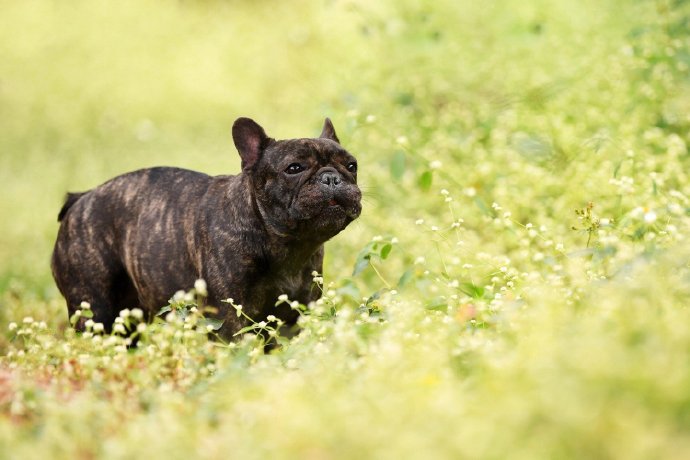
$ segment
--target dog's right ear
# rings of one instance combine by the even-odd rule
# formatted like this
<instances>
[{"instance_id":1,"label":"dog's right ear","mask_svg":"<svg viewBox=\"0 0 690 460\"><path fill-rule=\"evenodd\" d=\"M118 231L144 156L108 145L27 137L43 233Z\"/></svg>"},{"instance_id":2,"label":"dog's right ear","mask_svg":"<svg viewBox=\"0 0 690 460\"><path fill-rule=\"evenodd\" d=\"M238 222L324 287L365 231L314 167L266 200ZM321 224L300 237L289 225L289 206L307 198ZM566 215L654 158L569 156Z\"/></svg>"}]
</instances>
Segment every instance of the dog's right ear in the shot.
<instances>
[{"instance_id":1,"label":"dog's right ear","mask_svg":"<svg viewBox=\"0 0 690 460\"><path fill-rule=\"evenodd\" d=\"M235 145L240 155L242 161L241 165L243 170L251 169L260 158L263 151L271 140L266 134L261 126L251 119L244 117L240 117L234 123L232 129L232 134Z\"/></svg>"}]
</instances>

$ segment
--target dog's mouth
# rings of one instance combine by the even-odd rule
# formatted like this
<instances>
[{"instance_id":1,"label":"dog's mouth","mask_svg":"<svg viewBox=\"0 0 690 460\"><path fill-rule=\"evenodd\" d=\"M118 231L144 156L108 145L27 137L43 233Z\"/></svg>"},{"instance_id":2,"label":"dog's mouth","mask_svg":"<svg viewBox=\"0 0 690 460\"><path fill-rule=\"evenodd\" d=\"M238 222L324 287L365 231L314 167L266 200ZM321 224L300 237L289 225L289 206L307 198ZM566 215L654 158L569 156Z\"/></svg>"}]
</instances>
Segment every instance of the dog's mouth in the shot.
<instances>
[{"instance_id":1,"label":"dog's mouth","mask_svg":"<svg viewBox=\"0 0 690 460\"><path fill-rule=\"evenodd\" d=\"M354 219L358 217L361 211L361 206L358 201L354 201L342 198L343 199L338 199L338 197L332 197L327 201L327 205L325 208L325 212L343 212L348 218Z\"/></svg>"}]
</instances>

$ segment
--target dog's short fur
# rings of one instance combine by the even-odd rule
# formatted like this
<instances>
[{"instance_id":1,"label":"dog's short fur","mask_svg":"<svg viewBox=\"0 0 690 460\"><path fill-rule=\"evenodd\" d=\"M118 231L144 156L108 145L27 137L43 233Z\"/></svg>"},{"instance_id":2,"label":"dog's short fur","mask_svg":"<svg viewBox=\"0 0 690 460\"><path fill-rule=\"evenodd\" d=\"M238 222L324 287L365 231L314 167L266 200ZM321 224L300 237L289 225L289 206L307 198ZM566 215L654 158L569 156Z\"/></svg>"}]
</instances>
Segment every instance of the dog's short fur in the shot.
<instances>
[{"instance_id":1,"label":"dog's short fur","mask_svg":"<svg viewBox=\"0 0 690 460\"><path fill-rule=\"evenodd\" d=\"M277 296L284 294L304 304L319 298L321 292L312 285L312 271L321 273L325 242L345 228L361 211L361 194L357 184L357 164L355 158L341 146L330 120L326 118L321 137L277 141L268 137L257 123L247 118L239 118L233 125L233 139L242 159L242 172L235 176L209 176L199 172L167 167L144 169L121 175L86 193L70 193L57 218L61 222L52 258L52 271L58 287L66 299L70 317L84 300L90 303L94 314L93 320L104 324L108 331L122 308L141 307L150 319L179 289L191 289L196 279L204 279L208 287L207 304L218 309L217 316L225 321L219 334L226 339L246 324L223 299L233 298L253 320L260 321L272 314L288 323L294 323L298 315L286 305L275 307ZM76 328L83 329L83 321Z\"/></svg>"}]
</instances>

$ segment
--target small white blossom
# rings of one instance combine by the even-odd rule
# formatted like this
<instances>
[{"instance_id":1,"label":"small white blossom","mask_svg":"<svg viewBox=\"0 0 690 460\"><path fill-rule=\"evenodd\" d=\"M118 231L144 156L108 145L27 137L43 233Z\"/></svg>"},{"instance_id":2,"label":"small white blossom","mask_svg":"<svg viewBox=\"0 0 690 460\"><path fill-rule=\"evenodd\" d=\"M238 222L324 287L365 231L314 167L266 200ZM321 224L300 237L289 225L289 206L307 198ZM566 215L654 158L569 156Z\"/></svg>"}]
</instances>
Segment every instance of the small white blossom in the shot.
<instances>
[{"instance_id":1,"label":"small white blossom","mask_svg":"<svg viewBox=\"0 0 690 460\"><path fill-rule=\"evenodd\" d=\"M278 298L279 301L284 302L288 301L288 295L286 294L280 294Z\"/></svg>"},{"instance_id":2,"label":"small white blossom","mask_svg":"<svg viewBox=\"0 0 690 460\"><path fill-rule=\"evenodd\" d=\"M435 161L431 161L429 165L430 169L440 169L442 166L442 162L438 160L433 160Z\"/></svg>"},{"instance_id":3,"label":"small white blossom","mask_svg":"<svg viewBox=\"0 0 690 460\"><path fill-rule=\"evenodd\" d=\"M657 217L657 214L653 211L651 210L645 213L643 218L646 223L650 224L656 221Z\"/></svg>"},{"instance_id":4,"label":"small white blossom","mask_svg":"<svg viewBox=\"0 0 690 460\"><path fill-rule=\"evenodd\" d=\"M201 295L202 296L206 296L207 294L207 285L204 279L197 279L194 283L194 288L197 294Z\"/></svg>"},{"instance_id":5,"label":"small white blossom","mask_svg":"<svg viewBox=\"0 0 690 460\"><path fill-rule=\"evenodd\" d=\"M126 333L125 332L125 328L123 324L117 323L113 325L113 333L122 334Z\"/></svg>"},{"instance_id":6,"label":"small white blossom","mask_svg":"<svg viewBox=\"0 0 690 460\"><path fill-rule=\"evenodd\" d=\"M8 329L11 331L13 331L17 329L17 323L13 322L10 322L8 326Z\"/></svg>"},{"instance_id":7,"label":"small white blossom","mask_svg":"<svg viewBox=\"0 0 690 460\"><path fill-rule=\"evenodd\" d=\"M95 332L102 332L104 331L104 327L103 323L95 323L93 326L94 333Z\"/></svg>"},{"instance_id":8,"label":"small white blossom","mask_svg":"<svg viewBox=\"0 0 690 460\"><path fill-rule=\"evenodd\" d=\"M82 301L80 304L80 308L84 310L89 310L91 307L90 303L85 301Z\"/></svg>"}]
</instances>

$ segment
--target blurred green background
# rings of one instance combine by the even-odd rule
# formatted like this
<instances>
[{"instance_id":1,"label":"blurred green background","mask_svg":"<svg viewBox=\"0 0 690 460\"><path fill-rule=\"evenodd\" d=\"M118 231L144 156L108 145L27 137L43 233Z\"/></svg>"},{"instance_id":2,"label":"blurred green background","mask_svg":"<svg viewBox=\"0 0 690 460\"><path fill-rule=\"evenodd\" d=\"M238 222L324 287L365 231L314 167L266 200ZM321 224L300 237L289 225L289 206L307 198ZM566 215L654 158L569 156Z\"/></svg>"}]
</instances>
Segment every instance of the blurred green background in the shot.
<instances>
[{"instance_id":1,"label":"blurred green background","mask_svg":"<svg viewBox=\"0 0 690 460\"><path fill-rule=\"evenodd\" d=\"M0 457L32 458L50 451L57 458L226 457L230 451L242 458L688 458L690 447L690 245L690 3L679 0L498 0L493 2L400 0L189 1L0 0L0 345ZM318 135L325 116L331 117L342 142L359 160L365 208L361 217L327 245L325 303L303 314L303 332L277 353L268 355L250 338L225 349L206 343L187 346L182 329L152 337L144 349L128 350L113 338L75 336L61 331L67 324L64 304L50 277L49 260L58 225L56 220L65 192L89 189L120 173L153 165L173 165L221 175L240 171L229 130L238 116L253 117L276 139Z\"/></svg>"}]
</instances>

